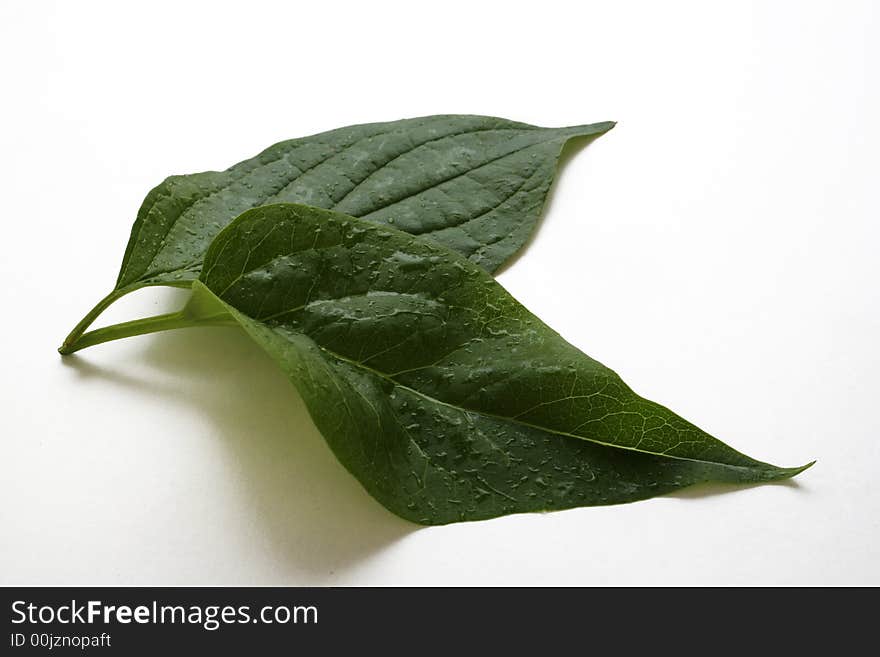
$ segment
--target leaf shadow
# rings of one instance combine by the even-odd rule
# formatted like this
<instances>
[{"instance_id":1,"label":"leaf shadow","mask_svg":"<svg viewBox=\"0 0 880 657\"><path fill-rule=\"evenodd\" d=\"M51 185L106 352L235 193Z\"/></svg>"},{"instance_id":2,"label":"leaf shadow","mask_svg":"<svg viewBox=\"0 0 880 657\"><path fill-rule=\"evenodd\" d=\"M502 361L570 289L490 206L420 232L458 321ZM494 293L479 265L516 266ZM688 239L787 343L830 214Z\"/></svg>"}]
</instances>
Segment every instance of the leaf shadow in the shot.
<instances>
[{"instance_id":1,"label":"leaf shadow","mask_svg":"<svg viewBox=\"0 0 880 657\"><path fill-rule=\"evenodd\" d=\"M497 277L515 265L531 248L551 211L555 196L561 180L566 174L569 164L579 153L585 149L598 138L608 138L608 133L603 134L572 138L565 143L557 160L554 177L535 225L522 247L502 264L492 275Z\"/></svg>"},{"instance_id":2,"label":"leaf shadow","mask_svg":"<svg viewBox=\"0 0 880 657\"><path fill-rule=\"evenodd\" d=\"M278 583L324 583L416 531L418 527L390 513L374 500L338 462L313 423L299 394L282 372L244 333L232 328L195 328L152 335L144 340L145 346L115 369L98 366L77 355L62 360L82 377L98 377L196 410L215 426L217 435L242 473L238 487L246 493L245 505L252 510L253 520L244 530L265 532L272 550L287 567ZM125 371L145 372L147 376L132 376Z\"/></svg>"}]
</instances>

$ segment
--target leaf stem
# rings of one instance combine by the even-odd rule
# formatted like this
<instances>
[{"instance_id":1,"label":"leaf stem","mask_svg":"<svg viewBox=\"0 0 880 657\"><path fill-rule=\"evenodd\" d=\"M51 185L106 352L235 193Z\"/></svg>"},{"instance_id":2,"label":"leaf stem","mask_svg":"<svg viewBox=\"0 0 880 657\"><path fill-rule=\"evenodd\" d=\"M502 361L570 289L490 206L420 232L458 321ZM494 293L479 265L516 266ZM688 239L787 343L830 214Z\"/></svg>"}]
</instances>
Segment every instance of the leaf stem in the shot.
<instances>
[{"instance_id":1,"label":"leaf stem","mask_svg":"<svg viewBox=\"0 0 880 657\"><path fill-rule=\"evenodd\" d=\"M114 289L93 307L73 329L65 339L62 345L58 350L60 354L73 353L71 347L76 343L86 330L95 320L99 315L117 300L132 290L123 289Z\"/></svg>"},{"instance_id":2,"label":"leaf stem","mask_svg":"<svg viewBox=\"0 0 880 657\"><path fill-rule=\"evenodd\" d=\"M207 317L195 318L185 310L121 323L101 328L79 335L70 343L68 339L58 350L62 355L70 354L82 349L106 342L129 337L148 334L167 330L205 326L228 326L235 325L234 320L225 313Z\"/></svg>"}]
</instances>

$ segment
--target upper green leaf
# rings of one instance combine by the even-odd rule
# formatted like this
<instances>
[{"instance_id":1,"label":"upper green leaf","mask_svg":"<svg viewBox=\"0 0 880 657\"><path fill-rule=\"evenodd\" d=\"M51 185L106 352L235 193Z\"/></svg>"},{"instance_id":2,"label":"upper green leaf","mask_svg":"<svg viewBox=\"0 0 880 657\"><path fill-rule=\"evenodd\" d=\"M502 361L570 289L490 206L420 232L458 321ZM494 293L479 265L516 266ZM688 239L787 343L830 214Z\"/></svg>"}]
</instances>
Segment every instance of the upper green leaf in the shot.
<instances>
[{"instance_id":1,"label":"upper green leaf","mask_svg":"<svg viewBox=\"0 0 880 657\"><path fill-rule=\"evenodd\" d=\"M398 231L325 210L286 203L249 210L218 235L207 252L201 282L194 283L194 305L223 307L278 361L301 392L313 418L340 460L382 504L403 517L429 524L490 517L515 512L633 501L702 481L757 482L792 476L801 470L778 468L743 455L656 403L640 398L612 371L576 349L530 313L476 264L446 249Z\"/></svg>"},{"instance_id":2,"label":"upper green leaf","mask_svg":"<svg viewBox=\"0 0 880 657\"><path fill-rule=\"evenodd\" d=\"M536 224L555 173L559 154L566 141L576 137L595 137L613 128L613 122L562 128L543 128L492 117L464 115L440 115L392 122L356 125L279 143L226 170L170 177L148 193L136 217L115 288L73 328L58 351L64 354L76 349L79 338L102 311L125 294L149 285L187 286L199 276L206 249L218 232L241 212L264 204L294 202L335 209L381 224L386 224L447 246L489 271L494 271L524 245Z\"/></svg>"},{"instance_id":3,"label":"upper green leaf","mask_svg":"<svg viewBox=\"0 0 880 657\"><path fill-rule=\"evenodd\" d=\"M523 245L534 228L555 173L557 158L564 143L574 137L596 136L613 128L613 122L549 129L487 116L446 115L353 126L275 144L256 156L223 171L170 177L147 195L134 225L117 283L117 289L135 285L180 282L197 278L205 251L215 235L235 217L249 208L280 202L293 202L333 209L378 223L390 223L399 229L446 245L492 272Z\"/></svg>"}]
</instances>

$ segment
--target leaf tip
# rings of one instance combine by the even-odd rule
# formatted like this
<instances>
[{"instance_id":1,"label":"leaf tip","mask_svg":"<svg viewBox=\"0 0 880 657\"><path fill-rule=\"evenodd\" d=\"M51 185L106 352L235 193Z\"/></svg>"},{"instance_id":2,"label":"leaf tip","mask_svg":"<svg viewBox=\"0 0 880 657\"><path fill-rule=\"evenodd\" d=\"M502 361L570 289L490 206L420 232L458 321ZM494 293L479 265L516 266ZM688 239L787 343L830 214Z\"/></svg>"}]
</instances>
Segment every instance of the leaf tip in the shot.
<instances>
[{"instance_id":1,"label":"leaf tip","mask_svg":"<svg viewBox=\"0 0 880 657\"><path fill-rule=\"evenodd\" d=\"M784 479L791 478L799 474L812 467L817 461L815 460L801 466L789 468L778 468L778 479Z\"/></svg>"},{"instance_id":2,"label":"leaf tip","mask_svg":"<svg viewBox=\"0 0 880 657\"><path fill-rule=\"evenodd\" d=\"M601 135L606 133L613 129L617 125L617 121L603 121L590 126L594 132L594 134Z\"/></svg>"},{"instance_id":3,"label":"leaf tip","mask_svg":"<svg viewBox=\"0 0 880 657\"><path fill-rule=\"evenodd\" d=\"M817 459L812 461L804 465L794 469L795 470L795 474L798 474L810 468L817 463Z\"/></svg>"}]
</instances>

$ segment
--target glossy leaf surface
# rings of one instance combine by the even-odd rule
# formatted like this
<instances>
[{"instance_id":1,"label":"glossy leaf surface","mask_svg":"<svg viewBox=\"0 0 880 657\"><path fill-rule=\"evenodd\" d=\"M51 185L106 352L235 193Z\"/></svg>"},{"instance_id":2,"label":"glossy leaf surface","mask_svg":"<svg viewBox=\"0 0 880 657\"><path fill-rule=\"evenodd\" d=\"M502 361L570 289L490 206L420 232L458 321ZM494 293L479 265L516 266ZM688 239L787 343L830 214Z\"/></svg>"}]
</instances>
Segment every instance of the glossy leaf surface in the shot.
<instances>
[{"instance_id":1,"label":"glossy leaf surface","mask_svg":"<svg viewBox=\"0 0 880 657\"><path fill-rule=\"evenodd\" d=\"M660 405L639 397L612 371L576 349L519 304L482 268L449 250L395 230L322 209L286 204L258 208L244 213L215 239L207 254L201 282L195 282L192 307L207 318L228 312L281 366L300 391L315 422L338 457L372 495L393 512L418 523L433 524L487 518L510 513L636 501L703 481L762 482L794 476L804 468L778 468L743 455Z\"/></svg>"}]
</instances>

